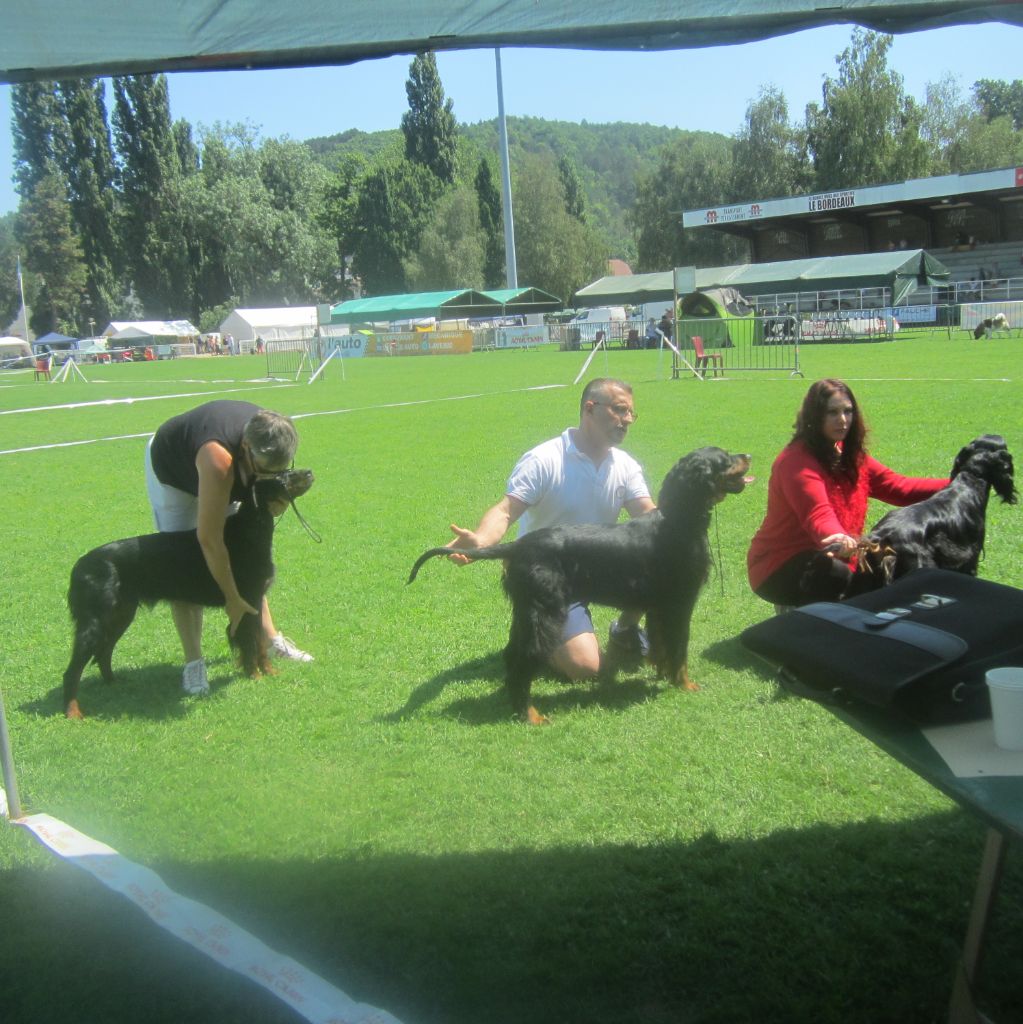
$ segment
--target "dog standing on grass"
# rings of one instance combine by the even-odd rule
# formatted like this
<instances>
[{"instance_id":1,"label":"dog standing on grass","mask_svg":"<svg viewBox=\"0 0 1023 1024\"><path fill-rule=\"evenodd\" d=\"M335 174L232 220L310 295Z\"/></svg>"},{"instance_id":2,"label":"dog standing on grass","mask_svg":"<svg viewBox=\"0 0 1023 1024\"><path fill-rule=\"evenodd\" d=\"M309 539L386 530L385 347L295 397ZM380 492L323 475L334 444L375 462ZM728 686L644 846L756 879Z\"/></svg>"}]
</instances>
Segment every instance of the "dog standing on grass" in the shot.
<instances>
[{"instance_id":1,"label":"dog standing on grass","mask_svg":"<svg viewBox=\"0 0 1023 1024\"><path fill-rule=\"evenodd\" d=\"M504 588L512 604L512 624L505 652L506 684L514 712L523 720L537 725L547 721L530 703L531 682L548 668L570 605L578 602L645 610L653 665L671 684L691 691L699 688L688 676L687 661L691 619L700 589L706 580L711 560L707 534L713 507L728 495L743 491L751 456L733 455L717 447L704 447L688 454L673 467L662 484L656 509L614 526L580 525L536 529L514 542L462 551L469 560L502 559L505 563ZM451 554L450 546L427 549L415 562L407 582L412 582L427 559Z\"/></svg>"},{"instance_id":2,"label":"dog standing on grass","mask_svg":"<svg viewBox=\"0 0 1023 1024\"><path fill-rule=\"evenodd\" d=\"M67 603L75 625L73 652L63 678L63 697L66 717L78 720L83 717L77 697L83 669L94 659L105 682L113 681L111 662L114 647L132 622L140 604L153 605L162 601L185 601L206 607L225 607L225 596L210 573L195 530L149 534L108 543L83 555L72 569ZM238 511L226 519L224 535L238 591L252 607L259 608L274 578L272 547L275 518L311 487L314 479L311 470L292 470L252 482ZM264 631L257 615L245 614L233 634L228 626L228 641L237 652L242 669L249 677L272 673Z\"/></svg>"},{"instance_id":3,"label":"dog standing on grass","mask_svg":"<svg viewBox=\"0 0 1023 1024\"><path fill-rule=\"evenodd\" d=\"M992 490L1007 504L1017 503L1013 461L1002 436L987 434L978 437L962 448L954 460L949 484L926 500L890 512L877 523L864 539L865 548L858 582L873 580L875 586L887 584L916 568L936 568L976 575L985 540L987 503Z\"/></svg>"}]
</instances>

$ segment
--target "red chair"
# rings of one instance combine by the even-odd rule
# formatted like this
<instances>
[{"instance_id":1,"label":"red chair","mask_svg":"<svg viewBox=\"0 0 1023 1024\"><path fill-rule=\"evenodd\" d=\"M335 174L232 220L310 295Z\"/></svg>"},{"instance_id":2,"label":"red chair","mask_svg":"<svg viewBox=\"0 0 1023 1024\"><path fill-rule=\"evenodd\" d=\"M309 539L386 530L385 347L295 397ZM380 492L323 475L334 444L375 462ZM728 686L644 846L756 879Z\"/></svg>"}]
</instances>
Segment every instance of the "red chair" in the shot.
<instances>
[{"instance_id":1,"label":"red chair","mask_svg":"<svg viewBox=\"0 0 1023 1024\"><path fill-rule=\"evenodd\" d=\"M36 357L34 364L34 380L44 379L51 380L52 355L48 355L41 357Z\"/></svg>"},{"instance_id":2,"label":"red chair","mask_svg":"<svg viewBox=\"0 0 1023 1024\"><path fill-rule=\"evenodd\" d=\"M695 366L704 376L709 369L714 376L724 375L723 356L719 353L708 353L704 350L702 336L696 335L691 338L695 354Z\"/></svg>"}]
</instances>

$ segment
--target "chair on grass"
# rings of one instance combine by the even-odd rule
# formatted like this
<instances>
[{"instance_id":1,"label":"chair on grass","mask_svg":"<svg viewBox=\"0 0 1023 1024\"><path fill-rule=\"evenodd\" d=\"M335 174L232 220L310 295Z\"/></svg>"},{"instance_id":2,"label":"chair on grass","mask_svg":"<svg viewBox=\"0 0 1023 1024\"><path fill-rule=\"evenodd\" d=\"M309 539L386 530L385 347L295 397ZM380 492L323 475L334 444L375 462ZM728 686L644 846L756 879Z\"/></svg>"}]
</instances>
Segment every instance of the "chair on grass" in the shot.
<instances>
[{"instance_id":1,"label":"chair on grass","mask_svg":"<svg viewBox=\"0 0 1023 1024\"><path fill-rule=\"evenodd\" d=\"M698 371L705 375L709 369L714 376L724 375L723 356L719 353L708 353L704 351L702 336L694 335L691 339L695 354L695 365Z\"/></svg>"},{"instance_id":2,"label":"chair on grass","mask_svg":"<svg viewBox=\"0 0 1023 1024\"><path fill-rule=\"evenodd\" d=\"M52 355L37 357L34 362L34 380L44 379L51 380Z\"/></svg>"},{"instance_id":3,"label":"chair on grass","mask_svg":"<svg viewBox=\"0 0 1023 1024\"><path fill-rule=\"evenodd\" d=\"M592 348L595 349L605 340L606 334L603 329L598 329L595 334Z\"/></svg>"}]
</instances>

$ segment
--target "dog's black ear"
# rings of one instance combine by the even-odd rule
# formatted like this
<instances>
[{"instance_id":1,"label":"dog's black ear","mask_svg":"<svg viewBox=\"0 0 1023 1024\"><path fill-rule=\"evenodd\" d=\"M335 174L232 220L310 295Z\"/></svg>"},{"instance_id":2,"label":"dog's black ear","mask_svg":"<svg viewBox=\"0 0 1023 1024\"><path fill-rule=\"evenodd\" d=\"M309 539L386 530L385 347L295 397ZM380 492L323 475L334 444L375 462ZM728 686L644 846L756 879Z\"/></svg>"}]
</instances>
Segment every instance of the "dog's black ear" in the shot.
<instances>
[{"instance_id":1,"label":"dog's black ear","mask_svg":"<svg viewBox=\"0 0 1023 1024\"><path fill-rule=\"evenodd\" d=\"M997 470L992 480L992 487L999 496L1005 503L1016 504L1018 500L1018 495L1014 485L1014 466L1011 454L1007 450L993 454L997 464Z\"/></svg>"}]
</instances>

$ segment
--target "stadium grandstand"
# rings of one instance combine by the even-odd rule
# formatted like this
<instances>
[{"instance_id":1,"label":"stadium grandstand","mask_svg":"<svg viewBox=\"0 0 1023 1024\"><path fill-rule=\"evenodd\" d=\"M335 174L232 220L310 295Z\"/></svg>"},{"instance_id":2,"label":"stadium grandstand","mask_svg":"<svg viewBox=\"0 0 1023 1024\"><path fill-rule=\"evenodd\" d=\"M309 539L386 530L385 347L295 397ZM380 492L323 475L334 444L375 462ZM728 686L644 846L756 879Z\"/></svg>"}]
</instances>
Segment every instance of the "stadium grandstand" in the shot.
<instances>
[{"instance_id":1,"label":"stadium grandstand","mask_svg":"<svg viewBox=\"0 0 1023 1024\"><path fill-rule=\"evenodd\" d=\"M923 249L937 257L951 271L949 301L1018 298L1023 285L1023 167L1013 167L783 198L763 199L683 212L684 230L712 230L745 240L753 263L887 251Z\"/></svg>"}]
</instances>

